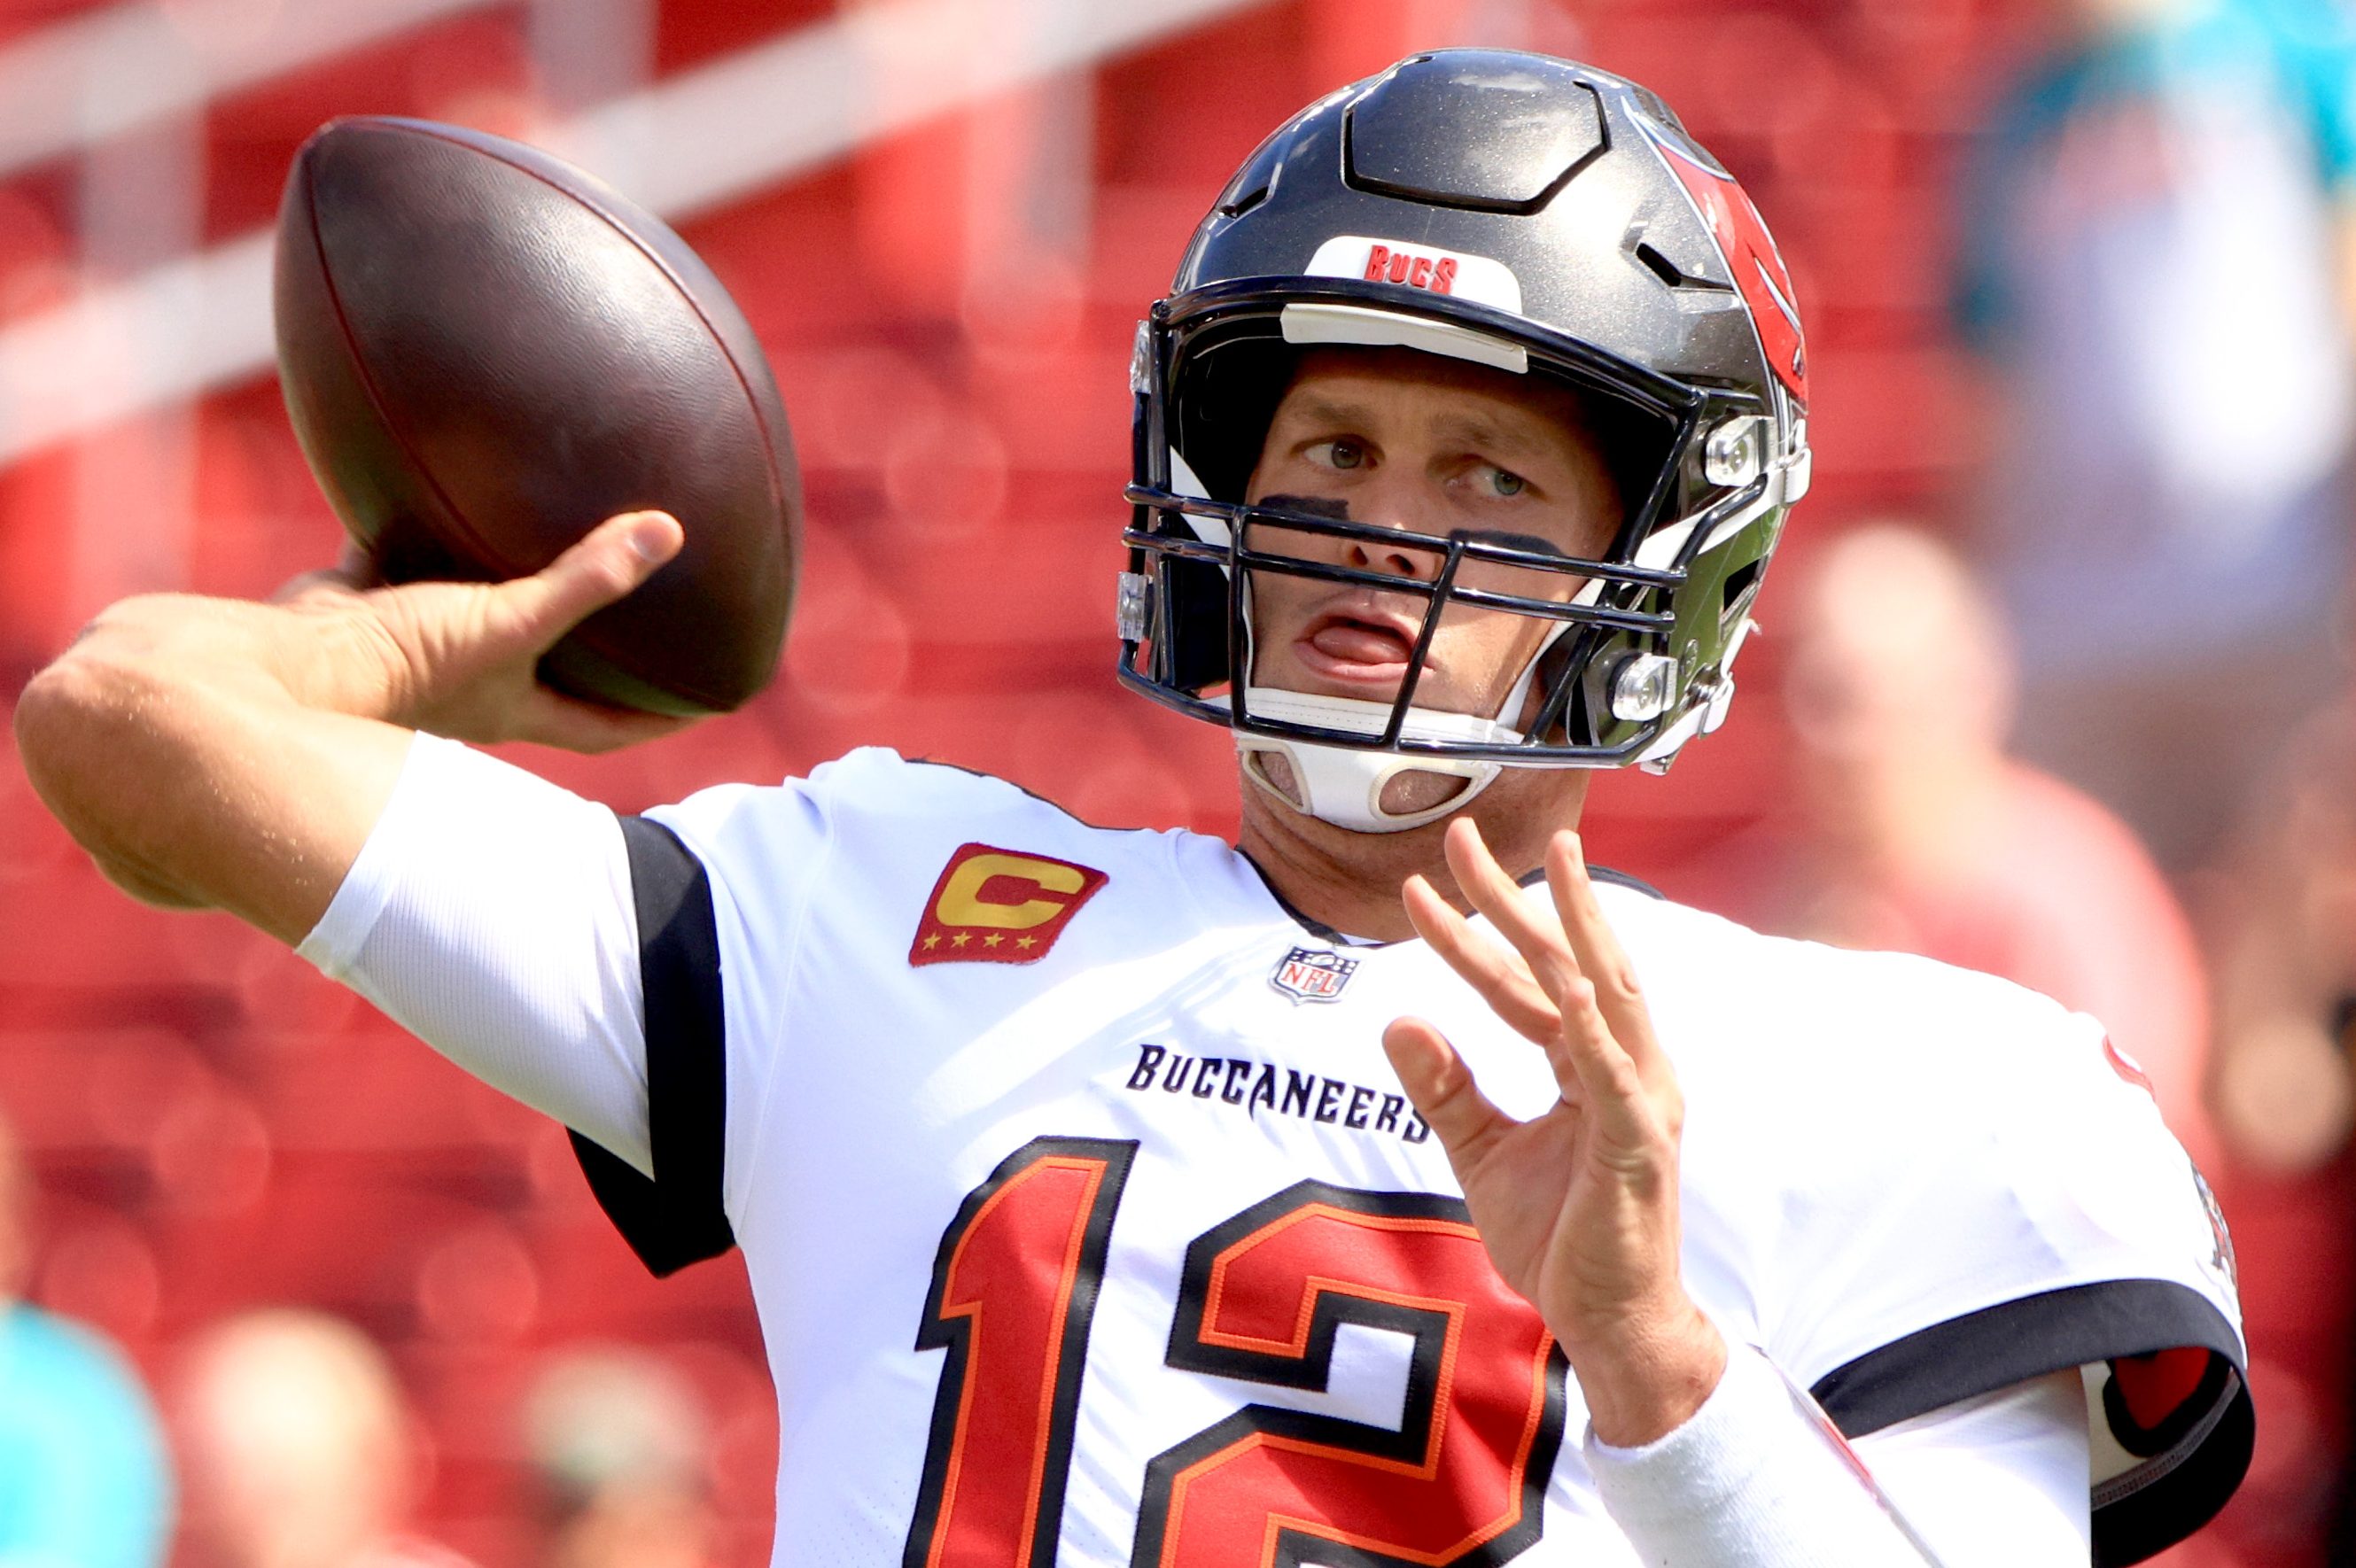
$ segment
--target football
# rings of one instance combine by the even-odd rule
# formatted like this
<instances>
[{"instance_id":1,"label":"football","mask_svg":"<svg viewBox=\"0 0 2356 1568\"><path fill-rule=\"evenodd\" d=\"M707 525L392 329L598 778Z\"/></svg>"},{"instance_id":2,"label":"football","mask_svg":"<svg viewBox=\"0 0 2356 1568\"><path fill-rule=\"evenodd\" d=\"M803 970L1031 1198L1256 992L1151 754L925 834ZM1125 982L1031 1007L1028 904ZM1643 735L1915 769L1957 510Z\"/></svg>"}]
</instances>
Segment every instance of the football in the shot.
<instances>
[{"instance_id":1,"label":"football","mask_svg":"<svg viewBox=\"0 0 2356 1568\"><path fill-rule=\"evenodd\" d=\"M718 280L675 232L588 175L529 146L455 126L393 118L343 118L323 127L298 151L285 186L275 234L274 321L283 396L302 448L328 500L385 581L501 580L536 571L609 515L655 507L675 514L686 530L683 550L632 595L585 620L545 657L541 676L558 689L610 704L662 713L700 714L739 707L774 677L791 604L801 492L785 411L756 336Z\"/></svg>"}]
</instances>

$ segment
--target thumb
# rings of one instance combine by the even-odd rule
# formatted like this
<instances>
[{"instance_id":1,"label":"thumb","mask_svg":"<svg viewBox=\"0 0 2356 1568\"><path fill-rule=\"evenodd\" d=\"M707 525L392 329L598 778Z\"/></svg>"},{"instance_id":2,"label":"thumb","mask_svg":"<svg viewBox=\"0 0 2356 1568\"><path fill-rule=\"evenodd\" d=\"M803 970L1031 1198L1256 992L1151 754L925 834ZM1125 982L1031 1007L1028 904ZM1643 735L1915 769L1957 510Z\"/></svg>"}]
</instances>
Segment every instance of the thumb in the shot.
<instances>
[{"instance_id":1,"label":"thumb","mask_svg":"<svg viewBox=\"0 0 2356 1568\"><path fill-rule=\"evenodd\" d=\"M515 635L541 645L552 644L575 624L635 590L680 552L684 541L683 529L674 517L659 510L621 514L600 524L539 572L500 585L493 592Z\"/></svg>"}]
</instances>

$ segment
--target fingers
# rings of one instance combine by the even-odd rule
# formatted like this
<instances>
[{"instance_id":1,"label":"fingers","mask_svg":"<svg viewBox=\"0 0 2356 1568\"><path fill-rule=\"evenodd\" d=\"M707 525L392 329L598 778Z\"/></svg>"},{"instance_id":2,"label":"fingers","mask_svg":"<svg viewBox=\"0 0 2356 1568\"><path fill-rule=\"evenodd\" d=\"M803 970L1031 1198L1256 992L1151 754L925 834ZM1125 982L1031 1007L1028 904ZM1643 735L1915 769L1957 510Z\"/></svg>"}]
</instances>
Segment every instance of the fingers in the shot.
<instances>
[{"instance_id":1,"label":"fingers","mask_svg":"<svg viewBox=\"0 0 2356 1568\"><path fill-rule=\"evenodd\" d=\"M1580 974L1577 959L1559 925L1532 909L1520 888L1494 859L1471 819L1461 816L1449 826L1443 843L1448 864L1464 895L1516 952L1537 984L1559 1008L1563 987Z\"/></svg>"},{"instance_id":2,"label":"fingers","mask_svg":"<svg viewBox=\"0 0 2356 1568\"><path fill-rule=\"evenodd\" d=\"M282 584L266 602L276 605L298 607L348 601L356 591L352 582L337 569L320 569L300 574Z\"/></svg>"},{"instance_id":3,"label":"fingers","mask_svg":"<svg viewBox=\"0 0 2356 1568\"><path fill-rule=\"evenodd\" d=\"M514 718L514 738L582 753L597 754L669 735L701 720L696 717L652 713L579 699L538 685L527 697Z\"/></svg>"},{"instance_id":4,"label":"fingers","mask_svg":"<svg viewBox=\"0 0 2356 1568\"><path fill-rule=\"evenodd\" d=\"M1513 955L1477 932L1419 875L1408 879L1402 894L1407 913L1419 934L1507 1024L1534 1043L1549 1044L1561 1029L1561 1015L1551 999Z\"/></svg>"},{"instance_id":5,"label":"fingers","mask_svg":"<svg viewBox=\"0 0 2356 1568\"><path fill-rule=\"evenodd\" d=\"M685 539L678 520L660 511L643 511L617 516L598 526L540 572L501 585L496 592L514 635L544 649L581 620L633 591L678 553Z\"/></svg>"},{"instance_id":6,"label":"fingers","mask_svg":"<svg viewBox=\"0 0 2356 1568\"><path fill-rule=\"evenodd\" d=\"M305 572L290 580L270 597L271 603L298 605L316 602L338 602L347 600L353 594L379 584L374 565L367 552L357 542L347 538L335 566Z\"/></svg>"},{"instance_id":7,"label":"fingers","mask_svg":"<svg viewBox=\"0 0 2356 1568\"><path fill-rule=\"evenodd\" d=\"M1556 1014L1555 1027L1546 1031L1526 1027L1528 1018L1510 1016L1479 977L1480 957L1449 960L1518 1031L1545 1048L1560 1093L1568 1103L1595 1104L1612 1115L1616 1132L1635 1138L1652 1110L1636 1101L1648 1093L1674 1111L1675 1079L1652 1031L1649 1016L1630 965L1595 901L1575 834L1558 833L1548 847L1547 869L1557 909L1553 920L1504 871L1468 817L1451 824L1444 845L1450 865L1467 898L1511 944L1530 978ZM1494 944L1485 943L1459 918L1452 938L1495 965L1505 961ZM1443 922L1427 916L1433 929L1446 931ZM1421 918L1418 929L1432 941ZM1446 909L1434 894L1430 904Z\"/></svg>"},{"instance_id":8,"label":"fingers","mask_svg":"<svg viewBox=\"0 0 2356 1568\"><path fill-rule=\"evenodd\" d=\"M1611 1033L1648 1078L1666 1070L1665 1057L1658 1046L1633 966L1601 910L1584 859L1582 844L1577 834L1567 830L1553 836L1545 859L1547 882L1563 931L1579 969L1590 984L1594 999Z\"/></svg>"},{"instance_id":9,"label":"fingers","mask_svg":"<svg viewBox=\"0 0 2356 1568\"><path fill-rule=\"evenodd\" d=\"M383 581L375 560L370 551L357 540L348 536L342 544L337 563L327 575L357 590L364 590L382 585Z\"/></svg>"},{"instance_id":10,"label":"fingers","mask_svg":"<svg viewBox=\"0 0 2356 1568\"><path fill-rule=\"evenodd\" d=\"M1415 1110L1433 1130L1460 1174L1494 1139L1517 1125L1484 1096L1461 1057L1435 1026L1419 1018L1398 1018L1385 1030L1382 1045Z\"/></svg>"},{"instance_id":11,"label":"fingers","mask_svg":"<svg viewBox=\"0 0 2356 1568\"><path fill-rule=\"evenodd\" d=\"M1674 1083L1652 1087L1633 1058L1622 1045L1597 1002L1596 987L1583 977L1571 982L1563 998L1563 1027L1547 1052L1562 1099L1587 1110L1599 1136L1599 1151L1608 1160L1627 1169L1641 1168L1657 1152L1665 1137L1673 1145L1681 1112Z\"/></svg>"}]
</instances>

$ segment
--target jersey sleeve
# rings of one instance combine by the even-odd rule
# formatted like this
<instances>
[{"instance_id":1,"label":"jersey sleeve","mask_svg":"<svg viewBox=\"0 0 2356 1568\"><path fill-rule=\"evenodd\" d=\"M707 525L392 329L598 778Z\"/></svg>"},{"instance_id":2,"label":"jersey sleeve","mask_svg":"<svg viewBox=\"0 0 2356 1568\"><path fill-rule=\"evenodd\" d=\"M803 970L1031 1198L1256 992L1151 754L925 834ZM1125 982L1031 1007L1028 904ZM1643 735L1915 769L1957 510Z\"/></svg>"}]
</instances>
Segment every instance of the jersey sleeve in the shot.
<instances>
[{"instance_id":1,"label":"jersey sleeve","mask_svg":"<svg viewBox=\"0 0 2356 1568\"><path fill-rule=\"evenodd\" d=\"M640 1038L640 976L624 834L608 808L455 741L421 734L412 742L390 800L325 913L296 951L332 978L349 986L465 1071L572 1127L621 1166L648 1166L646 1085Z\"/></svg>"},{"instance_id":2,"label":"jersey sleeve","mask_svg":"<svg viewBox=\"0 0 2356 1568\"><path fill-rule=\"evenodd\" d=\"M823 775L774 788L722 787L639 817L626 817L465 745L419 735L388 805L324 915L297 950L470 1073L565 1124L593 1192L641 1260L662 1275L734 1245L728 1194L744 1189L726 1159L732 1119L757 1106L779 1037L778 983L790 972L801 913L829 844Z\"/></svg>"},{"instance_id":3,"label":"jersey sleeve","mask_svg":"<svg viewBox=\"0 0 2356 1568\"><path fill-rule=\"evenodd\" d=\"M1834 1055L1801 1182L1781 1194L1785 1212L1808 1221L1782 1230L1770 1275L1774 1347L1852 1439L2050 1372L2077 1370L2088 1389L2096 1562L2136 1563L2193 1531L2221 1508L2246 1470L2254 1432L2230 1243L2205 1184L2165 1126L2140 1070L2110 1044L2097 1022L2008 984L1913 960L1889 960L1901 1007L1861 1009L1853 1056Z\"/></svg>"},{"instance_id":4,"label":"jersey sleeve","mask_svg":"<svg viewBox=\"0 0 2356 1568\"><path fill-rule=\"evenodd\" d=\"M634 1162L574 1129L571 1141L592 1192L635 1253L659 1276L729 1251L734 1240L721 1198L726 1097L725 1014L715 907L708 873L676 834L647 817L621 821L637 932L637 963L643 996L647 1158Z\"/></svg>"},{"instance_id":5,"label":"jersey sleeve","mask_svg":"<svg viewBox=\"0 0 2356 1568\"><path fill-rule=\"evenodd\" d=\"M574 1147L594 1193L612 1221L650 1271L663 1276L734 1246L732 1218L754 1178L729 1152L756 1147L753 1132L785 1034L783 1012L813 891L822 881L834 832L830 795L840 763L775 787L728 784L624 821L643 991L650 1168L633 1168L578 1136Z\"/></svg>"}]
</instances>

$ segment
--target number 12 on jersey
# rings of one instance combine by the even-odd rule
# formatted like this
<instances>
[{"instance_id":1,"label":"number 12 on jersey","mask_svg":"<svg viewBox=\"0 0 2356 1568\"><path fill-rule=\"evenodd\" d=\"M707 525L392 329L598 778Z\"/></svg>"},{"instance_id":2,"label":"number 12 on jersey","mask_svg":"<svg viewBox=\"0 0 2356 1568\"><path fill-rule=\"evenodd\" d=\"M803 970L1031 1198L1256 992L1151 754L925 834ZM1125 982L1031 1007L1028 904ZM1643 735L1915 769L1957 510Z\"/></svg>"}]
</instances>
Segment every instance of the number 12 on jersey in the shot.
<instances>
[{"instance_id":1,"label":"number 12 on jersey","mask_svg":"<svg viewBox=\"0 0 2356 1568\"><path fill-rule=\"evenodd\" d=\"M1166 1361L1173 1369L1323 1392L1343 1323L1396 1331L1412 1344L1398 1428L1252 1403L1154 1457L1147 1467L1131 1568L1279 1568L1291 1564L1494 1564L1516 1555L1539 1535L1546 1488L1563 1433L1567 1364L1535 1310L1497 1278L1461 1200L1430 1194L1364 1191L1304 1180L1205 1231L1187 1249ZM967 1197L941 1240L917 1348L947 1350L904 1568L1053 1568L1088 1336L1116 1212L1137 1147L1134 1142L1048 1137L1023 1146Z\"/></svg>"}]
</instances>

